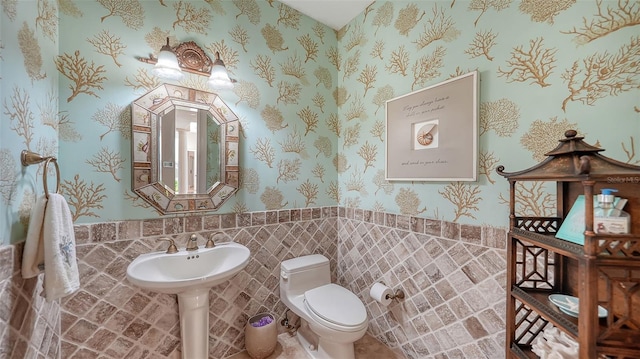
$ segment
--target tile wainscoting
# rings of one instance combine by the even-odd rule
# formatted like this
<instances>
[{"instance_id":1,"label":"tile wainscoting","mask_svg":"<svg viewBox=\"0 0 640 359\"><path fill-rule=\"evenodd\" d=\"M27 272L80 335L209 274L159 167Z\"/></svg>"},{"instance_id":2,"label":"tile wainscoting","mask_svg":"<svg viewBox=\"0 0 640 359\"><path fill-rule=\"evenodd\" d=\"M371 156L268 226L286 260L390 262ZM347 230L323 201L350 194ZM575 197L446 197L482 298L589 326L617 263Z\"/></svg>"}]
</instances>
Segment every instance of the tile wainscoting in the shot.
<instances>
[{"instance_id":1,"label":"tile wainscoting","mask_svg":"<svg viewBox=\"0 0 640 359\"><path fill-rule=\"evenodd\" d=\"M370 320L368 332L394 350L400 349L406 358L488 358L493 359L504 358L506 255L507 229L466 225L442 221L363 210L340 208L338 228L338 277L341 284L354 292L365 302ZM369 297L370 286L378 280L393 289L403 288L405 300L395 300L386 308Z\"/></svg>"},{"instance_id":2,"label":"tile wainscoting","mask_svg":"<svg viewBox=\"0 0 640 359\"><path fill-rule=\"evenodd\" d=\"M180 359L179 319L176 297L140 290L126 281L126 266L139 254L166 248L166 243L159 241L159 237L171 237L182 247L191 233L197 233L205 238L218 230L217 241L232 240L246 245L252 252L252 259L245 269L227 283L210 290L210 358L226 358L244 350L243 326L250 315L267 310L282 318L286 309L279 299L279 265L282 260L309 253L322 253L330 259L333 279L357 294L366 304L370 319L369 333L392 349L397 355L409 358L504 357L504 294L506 229L473 226L401 215L339 207L323 207L238 214L195 215L147 220L101 223L76 226L77 253L82 286L79 291L57 303L46 303L39 295L42 290L41 280L24 281L19 273L22 244L0 247L0 358L167 358ZM395 301L388 307L382 307L369 297L369 289L378 280L394 288L402 287L407 296L404 301Z\"/></svg>"},{"instance_id":3,"label":"tile wainscoting","mask_svg":"<svg viewBox=\"0 0 640 359\"><path fill-rule=\"evenodd\" d=\"M22 243L15 245L0 246L0 359L49 358L59 358L60 338L60 306L58 301L48 303L40 294L43 289L42 276L28 279L23 279L21 275L21 264L22 252L24 245Z\"/></svg>"}]
</instances>

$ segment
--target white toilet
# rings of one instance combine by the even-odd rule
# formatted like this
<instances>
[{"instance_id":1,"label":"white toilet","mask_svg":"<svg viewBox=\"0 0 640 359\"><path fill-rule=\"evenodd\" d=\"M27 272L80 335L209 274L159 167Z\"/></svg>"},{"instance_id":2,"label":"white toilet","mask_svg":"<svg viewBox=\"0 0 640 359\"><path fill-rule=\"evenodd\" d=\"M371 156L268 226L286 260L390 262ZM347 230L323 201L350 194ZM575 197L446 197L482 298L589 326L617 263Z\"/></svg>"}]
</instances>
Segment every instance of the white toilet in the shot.
<instances>
[{"instance_id":1,"label":"white toilet","mask_svg":"<svg viewBox=\"0 0 640 359\"><path fill-rule=\"evenodd\" d=\"M322 255L314 254L286 260L281 263L280 284L280 297L283 303L294 313L300 317L301 325L297 332L298 339L308 354L315 359L354 359L354 342L363 337L367 330L368 320L365 307L361 300L350 291L336 284L331 284L329 260Z\"/></svg>"}]
</instances>

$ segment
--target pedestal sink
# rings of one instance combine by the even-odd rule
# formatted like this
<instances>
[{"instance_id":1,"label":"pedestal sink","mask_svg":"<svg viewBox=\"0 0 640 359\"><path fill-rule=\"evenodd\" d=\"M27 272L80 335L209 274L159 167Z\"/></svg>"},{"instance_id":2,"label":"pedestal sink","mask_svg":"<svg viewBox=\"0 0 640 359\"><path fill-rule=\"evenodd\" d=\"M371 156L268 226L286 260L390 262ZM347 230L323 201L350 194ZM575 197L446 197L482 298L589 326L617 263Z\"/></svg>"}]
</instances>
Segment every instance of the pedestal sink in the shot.
<instances>
[{"instance_id":1,"label":"pedestal sink","mask_svg":"<svg viewBox=\"0 0 640 359\"><path fill-rule=\"evenodd\" d=\"M154 252L140 255L127 267L127 277L130 282L140 288L161 293L174 294L178 296L182 350L182 359L208 359L209 313L209 289L230 279L248 264L250 253L248 248L240 244L232 242L218 244L212 248L202 248L191 251L181 250L177 253Z\"/></svg>"}]
</instances>

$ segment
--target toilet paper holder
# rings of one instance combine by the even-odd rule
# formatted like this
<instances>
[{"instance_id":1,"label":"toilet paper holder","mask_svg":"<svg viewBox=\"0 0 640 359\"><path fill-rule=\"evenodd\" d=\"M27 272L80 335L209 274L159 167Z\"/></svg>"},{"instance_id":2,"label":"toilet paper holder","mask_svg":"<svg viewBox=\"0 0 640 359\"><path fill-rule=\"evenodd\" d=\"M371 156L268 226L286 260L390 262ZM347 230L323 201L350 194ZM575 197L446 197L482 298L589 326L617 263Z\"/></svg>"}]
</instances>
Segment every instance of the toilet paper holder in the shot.
<instances>
[{"instance_id":1,"label":"toilet paper holder","mask_svg":"<svg viewBox=\"0 0 640 359\"><path fill-rule=\"evenodd\" d=\"M386 306L390 305L393 299L401 300L405 298L405 292L400 288L394 290L390 288L383 282L378 282L373 284L371 288L369 293L372 299L380 303L381 305Z\"/></svg>"},{"instance_id":2,"label":"toilet paper holder","mask_svg":"<svg viewBox=\"0 0 640 359\"><path fill-rule=\"evenodd\" d=\"M392 291L394 292L391 294L387 294L385 297L385 299L396 299L401 300L405 298L405 294L403 290L400 288ZM381 284L386 286L386 283L382 282L378 282Z\"/></svg>"},{"instance_id":3,"label":"toilet paper holder","mask_svg":"<svg viewBox=\"0 0 640 359\"><path fill-rule=\"evenodd\" d=\"M397 289L392 293L394 294L388 294L386 295L386 299L398 299L400 300L405 298L405 295L403 290L401 289Z\"/></svg>"}]
</instances>

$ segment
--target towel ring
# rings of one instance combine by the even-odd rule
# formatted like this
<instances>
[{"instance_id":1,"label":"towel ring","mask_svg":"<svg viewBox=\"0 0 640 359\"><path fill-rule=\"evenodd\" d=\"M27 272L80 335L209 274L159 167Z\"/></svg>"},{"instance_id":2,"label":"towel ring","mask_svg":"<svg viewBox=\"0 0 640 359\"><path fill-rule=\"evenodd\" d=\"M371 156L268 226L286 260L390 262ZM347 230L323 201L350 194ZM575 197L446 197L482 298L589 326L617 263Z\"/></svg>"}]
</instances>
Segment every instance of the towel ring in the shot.
<instances>
[{"instance_id":1,"label":"towel ring","mask_svg":"<svg viewBox=\"0 0 640 359\"><path fill-rule=\"evenodd\" d=\"M56 176L56 188L55 193L59 193L60 185L60 170L57 161L56 157L52 156L45 157L37 153L27 150L23 150L21 153L21 162L23 166L28 166L34 164L38 164L44 161L43 176L43 182L44 192L47 199L49 199L48 183L47 182L48 167L49 163L53 161L54 166L55 164Z\"/></svg>"},{"instance_id":2,"label":"towel ring","mask_svg":"<svg viewBox=\"0 0 640 359\"><path fill-rule=\"evenodd\" d=\"M56 175L56 188L55 193L59 193L60 181L60 171L55 157L50 157L45 160L44 166L43 177L43 182L44 192L47 199L49 199L49 193L48 189L47 180L48 164L53 161L54 167L55 165Z\"/></svg>"}]
</instances>

